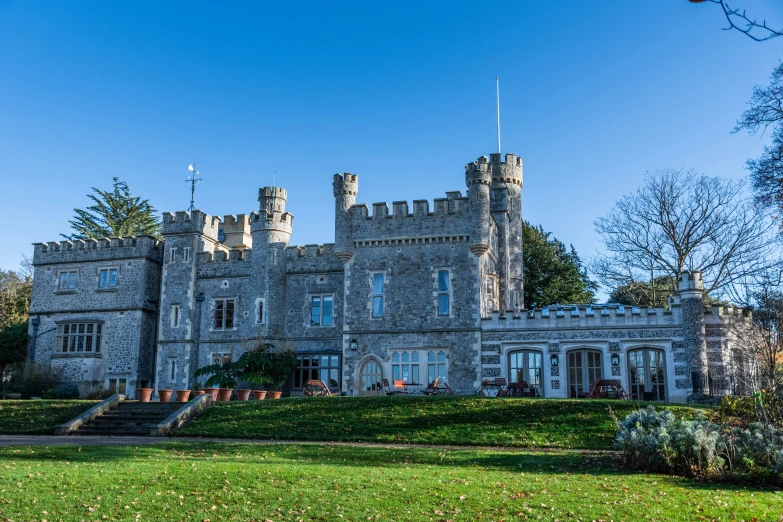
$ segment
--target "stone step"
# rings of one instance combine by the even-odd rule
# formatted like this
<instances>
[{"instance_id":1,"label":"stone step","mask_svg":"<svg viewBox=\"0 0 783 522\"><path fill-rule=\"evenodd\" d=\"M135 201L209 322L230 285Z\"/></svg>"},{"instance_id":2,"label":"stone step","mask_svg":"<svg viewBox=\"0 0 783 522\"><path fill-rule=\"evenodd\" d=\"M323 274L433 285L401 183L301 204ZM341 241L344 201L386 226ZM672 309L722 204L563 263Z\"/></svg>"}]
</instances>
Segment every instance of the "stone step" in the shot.
<instances>
[{"instance_id":1,"label":"stone step","mask_svg":"<svg viewBox=\"0 0 783 522\"><path fill-rule=\"evenodd\" d=\"M75 434L82 435L116 435L118 436L127 435L150 436L151 426L139 426L137 427L117 427L110 429L102 429L91 427L81 427Z\"/></svg>"}]
</instances>

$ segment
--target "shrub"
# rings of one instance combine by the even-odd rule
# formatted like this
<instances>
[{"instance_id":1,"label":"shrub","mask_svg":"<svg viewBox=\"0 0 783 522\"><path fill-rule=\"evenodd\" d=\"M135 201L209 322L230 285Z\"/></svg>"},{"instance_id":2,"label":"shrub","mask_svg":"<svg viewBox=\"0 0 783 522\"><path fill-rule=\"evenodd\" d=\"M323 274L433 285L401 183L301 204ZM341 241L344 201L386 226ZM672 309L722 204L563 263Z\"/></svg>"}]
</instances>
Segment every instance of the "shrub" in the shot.
<instances>
[{"instance_id":1,"label":"shrub","mask_svg":"<svg viewBox=\"0 0 783 522\"><path fill-rule=\"evenodd\" d=\"M42 397L47 390L53 389L60 383L60 379L59 375L49 369L39 369L36 365L32 365L25 373L22 381L21 390L23 397L37 396Z\"/></svg>"},{"instance_id":2,"label":"shrub","mask_svg":"<svg viewBox=\"0 0 783 522\"><path fill-rule=\"evenodd\" d=\"M79 399L79 390L77 386L71 383L61 383L56 386L53 391L54 397L57 399Z\"/></svg>"},{"instance_id":3,"label":"shrub","mask_svg":"<svg viewBox=\"0 0 783 522\"><path fill-rule=\"evenodd\" d=\"M701 478L726 479L750 478L783 483L783 431L770 424L751 423L746 429L714 424L699 413L694 420L678 419L668 408L658 411L651 405L645 410L635 411L618 423L615 447L621 451L627 466L638 470L662 472Z\"/></svg>"},{"instance_id":4,"label":"shrub","mask_svg":"<svg viewBox=\"0 0 783 522\"><path fill-rule=\"evenodd\" d=\"M721 423L726 423L746 427L753 423L772 423L783 428L783 402L777 394L764 390L756 394L747 397L727 396L721 400L716 415L716 420Z\"/></svg>"},{"instance_id":5,"label":"shrub","mask_svg":"<svg viewBox=\"0 0 783 522\"><path fill-rule=\"evenodd\" d=\"M109 389L104 389L103 388L96 390L92 391L86 394L83 398L87 400L104 400L112 396L116 392Z\"/></svg>"}]
</instances>

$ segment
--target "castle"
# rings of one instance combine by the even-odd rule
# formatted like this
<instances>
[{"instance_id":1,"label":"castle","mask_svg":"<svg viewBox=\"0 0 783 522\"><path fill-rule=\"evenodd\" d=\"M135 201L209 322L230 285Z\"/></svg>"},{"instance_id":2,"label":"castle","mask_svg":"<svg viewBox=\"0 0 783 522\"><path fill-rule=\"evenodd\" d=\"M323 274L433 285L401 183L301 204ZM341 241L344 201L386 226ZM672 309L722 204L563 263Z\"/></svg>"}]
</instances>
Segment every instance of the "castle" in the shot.
<instances>
[{"instance_id":1,"label":"castle","mask_svg":"<svg viewBox=\"0 0 783 522\"><path fill-rule=\"evenodd\" d=\"M438 378L459 394L473 394L483 380L503 377L509 382L526 381L534 396L573 398L586 393L598 378L619 379L626 390L644 399L683 402L694 392L728 393L735 390L744 363L734 347L726 319L738 312L717 307L705 312L699 272L680 274L680 290L667 309L639 309L614 305L576 305L523 310L522 200L523 160L512 154L493 154L468 164L465 170L467 194L453 190L430 205L426 199L388 203L356 204L359 176L348 173L334 175L335 244L289 246L294 216L286 210L287 190L274 186L259 189L257 212L216 218L198 210L163 214L161 240L147 236L34 244L34 279L30 327L30 358L40 365L50 366L85 391L106 387L133 397L137 387L188 389L195 384L194 371L202 366L236 359L262 336L268 343L295 348L299 361L285 388L295 395L309 379L323 379L332 389L350 395L383 393L382 379L428 384Z\"/></svg>"}]
</instances>

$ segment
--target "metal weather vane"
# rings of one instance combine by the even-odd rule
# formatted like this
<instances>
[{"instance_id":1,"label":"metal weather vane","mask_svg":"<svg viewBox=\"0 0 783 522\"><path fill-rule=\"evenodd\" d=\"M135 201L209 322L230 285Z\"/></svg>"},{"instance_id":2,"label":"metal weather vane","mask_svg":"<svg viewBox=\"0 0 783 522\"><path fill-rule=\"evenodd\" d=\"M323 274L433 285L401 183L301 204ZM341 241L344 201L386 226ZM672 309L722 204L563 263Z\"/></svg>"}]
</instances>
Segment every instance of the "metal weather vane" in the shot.
<instances>
[{"instance_id":1,"label":"metal weather vane","mask_svg":"<svg viewBox=\"0 0 783 522\"><path fill-rule=\"evenodd\" d=\"M194 205L194 201L195 185L199 183L203 179L198 177L199 173L195 167L195 162L188 166L188 169L192 174L185 180L191 184L191 196L190 205L187 211L191 212L195 209Z\"/></svg>"}]
</instances>

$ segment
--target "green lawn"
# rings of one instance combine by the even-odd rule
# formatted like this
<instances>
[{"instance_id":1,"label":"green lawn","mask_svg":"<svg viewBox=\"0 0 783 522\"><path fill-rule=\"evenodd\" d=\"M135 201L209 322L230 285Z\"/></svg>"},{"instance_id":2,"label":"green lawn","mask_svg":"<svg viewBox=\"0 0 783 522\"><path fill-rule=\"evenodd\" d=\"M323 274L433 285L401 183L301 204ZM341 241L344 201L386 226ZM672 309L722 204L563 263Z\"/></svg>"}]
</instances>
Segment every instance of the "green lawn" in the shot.
<instances>
[{"instance_id":1,"label":"green lawn","mask_svg":"<svg viewBox=\"0 0 783 522\"><path fill-rule=\"evenodd\" d=\"M750 486L717 486L666 476L628 473L614 469L610 457L566 452L512 452L468 450L400 449L312 445L290 445L270 446L234 443L201 443L190 441L149 446L0 448L0 520L193 520L328 521L393 520L403 521L622 520L778 520L783 509L783 494Z\"/></svg>"},{"instance_id":2,"label":"green lawn","mask_svg":"<svg viewBox=\"0 0 783 522\"><path fill-rule=\"evenodd\" d=\"M177 434L185 436L274 439L278 440L347 441L453 445L506 446L534 448L610 449L616 428L609 414L610 407L620 419L641 404L624 401L533 399L506 399L471 397L395 397L321 397L222 403L218 403ZM696 410L683 406L669 406L681 414L690 415Z\"/></svg>"},{"instance_id":3,"label":"green lawn","mask_svg":"<svg viewBox=\"0 0 783 522\"><path fill-rule=\"evenodd\" d=\"M0 434L53 434L55 425L66 422L79 415L97 403L97 401L77 400L43 400L39 401L25 400L0 400Z\"/></svg>"}]
</instances>

